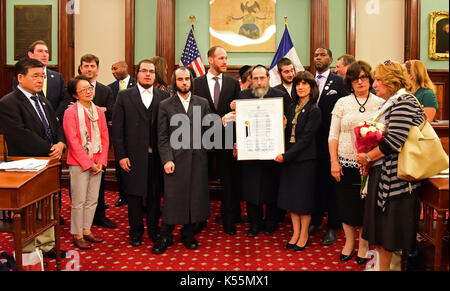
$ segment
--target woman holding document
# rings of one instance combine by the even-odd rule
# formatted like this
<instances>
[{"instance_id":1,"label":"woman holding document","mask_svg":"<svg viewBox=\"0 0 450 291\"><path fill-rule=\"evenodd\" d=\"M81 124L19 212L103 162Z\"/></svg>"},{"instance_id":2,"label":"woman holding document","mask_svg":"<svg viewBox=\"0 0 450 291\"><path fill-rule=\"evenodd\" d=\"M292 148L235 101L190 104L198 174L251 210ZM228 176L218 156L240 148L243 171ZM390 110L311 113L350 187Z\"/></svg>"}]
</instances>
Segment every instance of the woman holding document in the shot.
<instances>
[{"instance_id":1,"label":"woman holding document","mask_svg":"<svg viewBox=\"0 0 450 291\"><path fill-rule=\"evenodd\" d=\"M290 104L286 113L287 123L285 132L286 142L286 152L277 156L274 161L284 164L281 171L280 185L278 199L278 207L290 211L291 215L293 230L293 234L290 240L286 245L286 248L296 251L301 251L305 248L309 239L308 230L311 219L311 215L314 209L314 183L310 182L315 180L317 155L316 150L316 134L319 128L321 121L321 112L319 108L316 104L319 96L319 90L313 75L306 70L297 74L293 80L293 95L294 103Z\"/></svg>"},{"instance_id":2,"label":"woman holding document","mask_svg":"<svg viewBox=\"0 0 450 291\"><path fill-rule=\"evenodd\" d=\"M74 105L67 109L64 115L64 131L66 136L68 147L67 163L69 167L71 191L72 195L71 228L74 245L81 249L89 249L93 246L88 242L98 243L104 240L94 234L90 230L96 209L103 168L107 166L107 162L109 143L108 131L104 112L92 102L94 95L93 89L88 79L82 76L78 76L68 82L68 90L70 95L78 100Z\"/></svg>"}]
</instances>

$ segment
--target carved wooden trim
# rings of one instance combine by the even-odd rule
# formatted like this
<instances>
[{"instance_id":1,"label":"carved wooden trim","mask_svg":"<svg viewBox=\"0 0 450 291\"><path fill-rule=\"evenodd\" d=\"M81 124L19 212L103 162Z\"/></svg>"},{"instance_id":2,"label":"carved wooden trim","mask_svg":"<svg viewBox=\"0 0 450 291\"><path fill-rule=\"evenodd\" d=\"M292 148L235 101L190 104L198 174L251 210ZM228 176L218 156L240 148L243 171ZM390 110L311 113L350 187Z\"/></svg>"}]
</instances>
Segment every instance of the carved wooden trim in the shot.
<instances>
[{"instance_id":1,"label":"carved wooden trim","mask_svg":"<svg viewBox=\"0 0 450 291\"><path fill-rule=\"evenodd\" d=\"M64 79L66 82L73 77L75 69L74 70L75 63L74 40L74 15L66 13L66 7L70 0L59 0L58 3L58 47L59 51L58 58L58 71L62 74Z\"/></svg>"},{"instance_id":2,"label":"carved wooden trim","mask_svg":"<svg viewBox=\"0 0 450 291\"><path fill-rule=\"evenodd\" d=\"M325 47L329 47L329 0L311 0L311 19L310 42L310 58L311 70L316 71L313 65L314 61L314 52L316 48L321 46Z\"/></svg>"},{"instance_id":3,"label":"carved wooden trim","mask_svg":"<svg viewBox=\"0 0 450 291\"><path fill-rule=\"evenodd\" d=\"M128 72L131 76L135 75L134 67L135 63L135 0L126 0L125 5L125 60L128 65Z\"/></svg>"},{"instance_id":4,"label":"carved wooden trim","mask_svg":"<svg viewBox=\"0 0 450 291\"><path fill-rule=\"evenodd\" d=\"M171 79L170 77L175 67L175 0L158 0L157 5L157 20L156 51L156 55L163 57L167 60L168 68L168 73L167 80Z\"/></svg>"},{"instance_id":5,"label":"carved wooden trim","mask_svg":"<svg viewBox=\"0 0 450 291\"><path fill-rule=\"evenodd\" d=\"M347 0L347 34L346 38L347 38L346 50L347 54L354 56L355 56L356 50L356 0Z\"/></svg>"},{"instance_id":6,"label":"carved wooden trim","mask_svg":"<svg viewBox=\"0 0 450 291\"><path fill-rule=\"evenodd\" d=\"M412 59L420 59L420 37L421 15L421 0L405 0L405 44L404 57L405 61Z\"/></svg>"},{"instance_id":7,"label":"carved wooden trim","mask_svg":"<svg viewBox=\"0 0 450 291\"><path fill-rule=\"evenodd\" d=\"M11 89L6 87L8 86L4 86L6 77L5 75L6 65L6 1L0 1L0 36L1 40L0 47L0 79L2 83L2 86L0 86L0 98L7 94L7 90Z\"/></svg>"}]
</instances>

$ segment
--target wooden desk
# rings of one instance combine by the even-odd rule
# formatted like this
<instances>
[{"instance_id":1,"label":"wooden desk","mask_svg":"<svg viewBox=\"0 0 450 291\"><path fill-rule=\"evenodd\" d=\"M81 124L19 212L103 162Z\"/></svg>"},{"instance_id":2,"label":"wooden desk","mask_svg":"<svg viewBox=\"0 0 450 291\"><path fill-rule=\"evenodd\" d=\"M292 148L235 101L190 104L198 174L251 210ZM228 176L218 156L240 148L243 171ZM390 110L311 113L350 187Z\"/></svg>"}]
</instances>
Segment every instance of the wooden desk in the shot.
<instances>
[{"instance_id":1,"label":"wooden desk","mask_svg":"<svg viewBox=\"0 0 450 291\"><path fill-rule=\"evenodd\" d=\"M52 158L46 168L38 172L10 172L0 171L0 211L12 211L12 222L9 220L0 220L0 232L7 232L13 234L16 259L16 263L19 270L22 270L22 249L24 245L30 242L45 231L55 226L55 247L57 256L56 261L57 270L60 270L60 242L59 207L58 192L60 191L59 172L60 161ZM25 158L16 158L8 157L9 160L16 160ZM38 202L40 202L40 207L36 207ZM53 214L52 211L52 203L53 205Z\"/></svg>"},{"instance_id":2,"label":"wooden desk","mask_svg":"<svg viewBox=\"0 0 450 291\"><path fill-rule=\"evenodd\" d=\"M446 211L449 210L449 178L430 178L422 182L421 201L423 205L423 211L424 219L419 228L419 234L421 235L434 246L434 270L437 271L441 270L442 254L444 245L443 238L445 227L444 222ZM434 222L434 211L437 212L436 222Z\"/></svg>"}]
</instances>

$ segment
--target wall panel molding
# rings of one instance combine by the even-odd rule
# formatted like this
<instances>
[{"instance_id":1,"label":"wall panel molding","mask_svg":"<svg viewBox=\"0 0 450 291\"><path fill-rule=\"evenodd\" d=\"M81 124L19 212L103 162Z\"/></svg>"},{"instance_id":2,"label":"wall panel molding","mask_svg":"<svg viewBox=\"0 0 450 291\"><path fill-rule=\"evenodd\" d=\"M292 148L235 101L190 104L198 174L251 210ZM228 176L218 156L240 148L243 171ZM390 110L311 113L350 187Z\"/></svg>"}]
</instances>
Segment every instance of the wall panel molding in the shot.
<instances>
[{"instance_id":1,"label":"wall panel molding","mask_svg":"<svg viewBox=\"0 0 450 291\"><path fill-rule=\"evenodd\" d=\"M125 5L125 60L128 65L128 72L131 76L135 77L135 72L134 68L135 62L135 0L126 0Z\"/></svg>"},{"instance_id":2,"label":"wall panel molding","mask_svg":"<svg viewBox=\"0 0 450 291\"><path fill-rule=\"evenodd\" d=\"M176 0L158 0L157 5L157 23L156 46L156 55L163 57L167 60L168 68L168 73L167 80L171 80L172 73L175 67L175 4Z\"/></svg>"},{"instance_id":3,"label":"wall panel molding","mask_svg":"<svg viewBox=\"0 0 450 291\"><path fill-rule=\"evenodd\" d=\"M420 59L420 40L421 18L421 0L405 0L405 46L404 57L405 61L413 59Z\"/></svg>"},{"instance_id":4,"label":"wall panel molding","mask_svg":"<svg viewBox=\"0 0 450 291\"><path fill-rule=\"evenodd\" d=\"M314 52L316 48L321 46L325 47L329 47L329 0L311 0L311 16L310 39L310 63L311 69L315 72L314 65Z\"/></svg>"}]
</instances>

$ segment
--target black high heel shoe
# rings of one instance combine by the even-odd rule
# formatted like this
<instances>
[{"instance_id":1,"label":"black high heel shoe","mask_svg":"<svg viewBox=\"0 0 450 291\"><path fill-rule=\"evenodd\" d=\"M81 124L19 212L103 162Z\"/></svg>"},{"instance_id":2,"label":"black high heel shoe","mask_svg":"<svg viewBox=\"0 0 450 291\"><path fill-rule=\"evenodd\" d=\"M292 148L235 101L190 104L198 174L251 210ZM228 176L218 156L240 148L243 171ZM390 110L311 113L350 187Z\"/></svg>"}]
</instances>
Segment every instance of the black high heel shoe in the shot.
<instances>
[{"instance_id":1,"label":"black high heel shoe","mask_svg":"<svg viewBox=\"0 0 450 291\"><path fill-rule=\"evenodd\" d=\"M340 254L340 260L343 262L349 261L353 256L354 254L353 250L349 255L345 255L341 253Z\"/></svg>"},{"instance_id":2,"label":"black high heel shoe","mask_svg":"<svg viewBox=\"0 0 450 291\"><path fill-rule=\"evenodd\" d=\"M356 256L356 260L357 264L362 265L366 263L369 259L367 258L362 258L358 256Z\"/></svg>"},{"instance_id":3,"label":"black high heel shoe","mask_svg":"<svg viewBox=\"0 0 450 291\"><path fill-rule=\"evenodd\" d=\"M294 244L290 244L289 241L285 246L286 249L293 249L298 241L298 239Z\"/></svg>"},{"instance_id":4,"label":"black high heel shoe","mask_svg":"<svg viewBox=\"0 0 450 291\"><path fill-rule=\"evenodd\" d=\"M309 235L308 238L304 246L302 247L299 246L295 244L293 248L293 252L294 250L295 252L304 250L308 244L309 240Z\"/></svg>"}]
</instances>

